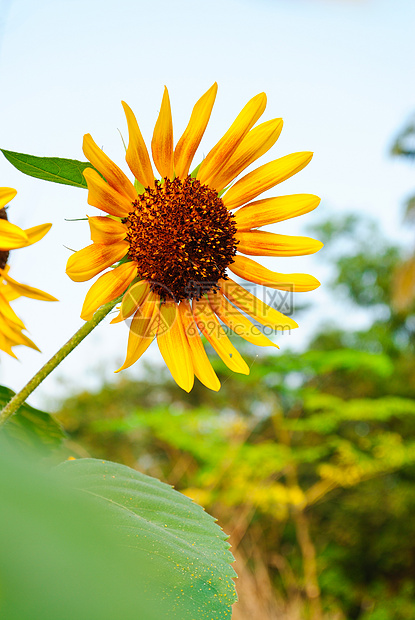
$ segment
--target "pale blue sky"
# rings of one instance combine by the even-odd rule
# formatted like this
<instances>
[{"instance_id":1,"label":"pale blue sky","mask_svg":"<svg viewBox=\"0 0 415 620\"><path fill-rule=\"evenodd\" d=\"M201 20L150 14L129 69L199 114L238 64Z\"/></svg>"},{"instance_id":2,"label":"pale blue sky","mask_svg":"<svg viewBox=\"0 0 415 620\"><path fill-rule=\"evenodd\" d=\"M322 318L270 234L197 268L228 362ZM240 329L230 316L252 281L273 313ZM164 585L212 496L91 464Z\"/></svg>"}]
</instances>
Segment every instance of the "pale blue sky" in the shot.
<instances>
[{"instance_id":1,"label":"pale blue sky","mask_svg":"<svg viewBox=\"0 0 415 620\"><path fill-rule=\"evenodd\" d=\"M388 151L393 136L415 107L414 57L415 2L411 0L212 0L203 3L196 0L119 0L115 3L101 0L65 1L0 0L0 75L2 90L0 101L0 146L9 150L82 159L82 134L89 132L117 163L123 163L123 148L117 129L127 133L120 100L125 99L135 112L146 141L150 141L165 84L170 88L176 140L184 128L195 100L216 80L220 87L211 121L203 141L199 158L217 141L249 98L265 90L269 103L263 118L283 117L284 129L278 142L263 162L299 150L314 150L314 159L306 169L279 187L277 194L308 192L322 196L321 218L351 209L375 215L391 237L411 240L411 233L401 229L402 203L415 185L414 168L390 159ZM32 248L13 252L12 263L14 278L51 292L61 299L59 305L20 299L14 306L44 354L16 348L20 363L1 355L0 382L17 390L81 323L79 313L88 284L74 284L63 274L69 253L63 245L78 249L89 243L85 223L68 223L63 220L95 213L86 203L86 191L38 181L16 172L5 159L0 159L1 186L13 186L19 191L8 213L15 223L28 227L48 220L55 224L46 239ZM127 337L126 326L102 326L62 366L58 374L78 385L87 384L96 365L108 366L108 375L124 357ZM325 279L328 275L322 258L272 259L265 263L276 270L312 272L323 281L323 288L305 297L315 305L300 329L280 345L304 346L313 326L324 316L334 318L339 308L326 305ZM287 234L300 232L317 217L317 213L284 223L278 230ZM41 402L42 396L58 392L57 380L48 379L32 402ZM130 372L140 373L140 362ZM150 356L159 359L156 346Z\"/></svg>"}]
</instances>

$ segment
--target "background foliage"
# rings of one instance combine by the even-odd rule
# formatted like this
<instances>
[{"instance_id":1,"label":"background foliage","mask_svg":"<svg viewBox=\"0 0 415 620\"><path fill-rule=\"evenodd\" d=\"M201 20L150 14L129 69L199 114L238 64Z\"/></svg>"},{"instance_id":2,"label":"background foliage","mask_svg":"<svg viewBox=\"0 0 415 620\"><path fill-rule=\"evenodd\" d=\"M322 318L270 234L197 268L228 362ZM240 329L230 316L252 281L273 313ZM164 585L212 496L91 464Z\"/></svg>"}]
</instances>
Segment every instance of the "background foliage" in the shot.
<instances>
[{"instance_id":1,"label":"background foliage","mask_svg":"<svg viewBox=\"0 0 415 620\"><path fill-rule=\"evenodd\" d=\"M415 495L415 257L382 236L375 221L353 214L316 224L310 232L326 244L324 260L333 267L330 286L337 303L359 316L365 315L366 327L352 330L322 322L306 351L259 355L246 342L238 342L252 370L249 376L231 374L218 360L215 367L223 386L217 395L198 384L189 395L179 389L165 369L148 366L141 380L125 377L103 385L97 393L79 393L66 400L54 416L24 404L2 431L0 490L3 498L3 547L10 550L0 562L0 577L5 590L0 607L9 617L30 618L33 609L45 619L60 614L67 593L58 572L65 563L72 573L68 586L81 592L66 608L67 616L99 617L113 609L125 617L229 618L234 597L232 561L225 535L207 513L213 514L230 537L239 578L239 602L234 605L232 617L238 620L253 618L312 619L409 620L415 617ZM391 153L412 159L414 126L410 123L398 136ZM67 160L49 160L48 173L71 185L79 170L68 169ZM47 475L24 461L39 452L48 466L74 456ZM33 575L24 569L25 557L36 563L41 540L44 560ZM23 165L35 165L38 177L45 160L30 158ZM0 385L0 405L8 401L13 393ZM38 583L42 575L52 586L46 597ZM407 200L406 220L413 219L413 196ZM96 559L94 548L108 547L108 556ZM24 542L25 556L12 553L19 540ZM86 596L99 582L107 593ZM124 580L123 566L129 566L132 580ZM95 527L83 529L86 514ZM85 566L84 574L73 569L79 562ZM83 574L98 577L85 585ZM307 306L299 307L296 313L307 312ZM33 601L25 594L36 591ZM204 512L185 495L204 507ZM24 584L16 577L25 574Z\"/></svg>"},{"instance_id":2,"label":"background foliage","mask_svg":"<svg viewBox=\"0 0 415 620\"><path fill-rule=\"evenodd\" d=\"M231 536L239 582L239 601L234 607L233 618L318 618L373 620L408 620L415 617L415 523L414 519L415 445L415 309L412 301L403 308L394 303L395 276L404 260L402 249L387 242L373 222L354 215L322 223L312 232L327 243L324 259L334 265L331 287L336 299L356 313L365 312L367 327L346 332L341 325L321 324L307 353L286 352L255 357L248 346L244 352L252 365L250 377L231 375L218 362L216 368L224 387L216 395L198 385L188 396L178 389L161 369L149 367L142 381L122 379L117 383L104 385L97 394L81 393L63 403L58 416L69 436L63 454L113 459L165 480L204 506Z\"/></svg>"}]
</instances>

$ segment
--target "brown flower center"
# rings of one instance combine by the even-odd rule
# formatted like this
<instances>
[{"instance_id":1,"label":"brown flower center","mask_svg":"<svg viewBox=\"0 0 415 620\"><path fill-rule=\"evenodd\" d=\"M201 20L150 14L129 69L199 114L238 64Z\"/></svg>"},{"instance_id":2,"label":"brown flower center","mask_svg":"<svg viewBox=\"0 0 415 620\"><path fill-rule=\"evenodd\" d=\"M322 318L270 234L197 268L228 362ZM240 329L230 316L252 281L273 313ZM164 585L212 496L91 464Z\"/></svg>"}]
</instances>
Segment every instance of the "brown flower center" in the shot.
<instances>
[{"instance_id":1,"label":"brown flower center","mask_svg":"<svg viewBox=\"0 0 415 620\"><path fill-rule=\"evenodd\" d=\"M216 286L219 279L226 278L226 269L233 261L237 243L235 238L236 228L233 215L227 210L217 192L189 176L183 181L177 178L172 181L166 179L161 183L157 181L154 189L147 188L133 204L133 210L124 221L128 226L127 239L130 245L129 256L137 265L139 276L151 282L151 289L165 299L171 297L177 302L185 299L198 298Z\"/></svg>"},{"instance_id":2,"label":"brown flower center","mask_svg":"<svg viewBox=\"0 0 415 620\"><path fill-rule=\"evenodd\" d=\"M0 269L4 269L7 263L7 262L9 255L9 251L0 251ZM7 220L7 213L5 208L4 207L0 209L0 219L4 219Z\"/></svg>"}]
</instances>

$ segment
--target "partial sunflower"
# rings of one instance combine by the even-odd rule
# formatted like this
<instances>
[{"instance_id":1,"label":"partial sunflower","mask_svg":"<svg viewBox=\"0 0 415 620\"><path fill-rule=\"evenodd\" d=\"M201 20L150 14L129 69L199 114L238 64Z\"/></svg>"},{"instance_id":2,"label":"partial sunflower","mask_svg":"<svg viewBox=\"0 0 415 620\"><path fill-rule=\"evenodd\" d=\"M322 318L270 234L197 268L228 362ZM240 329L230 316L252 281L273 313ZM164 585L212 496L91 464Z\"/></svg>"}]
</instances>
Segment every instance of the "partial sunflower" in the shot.
<instances>
[{"instance_id":1,"label":"partial sunflower","mask_svg":"<svg viewBox=\"0 0 415 620\"><path fill-rule=\"evenodd\" d=\"M245 175L229 188L229 184L248 166L270 149L279 137L283 119L274 119L255 126L266 107L266 95L261 93L250 100L222 138L193 172L189 174L192 161L209 121L217 90L216 82L196 103L185 131L174 149L172 119L169 96L165 89L151 144L153 161L162 179L156 180L147 149L132 110L123 102L129 133L126 161L135 178L134 185L116 164L98 147L89 134L84 136L83 153L97 170L88 167L84 172L88 187L88 203L102 210L109 215L88 217L93 244L71 255L66 272L73 281L87 281L111 266L117 265L99 277L87 293L80 317L88 321L100 306L123 295L119 313L113 323L132 317L126 359L119 371L135 363L156 337L162 355L176 382L186 391L191 391L195 375L210 389L219 390L220 384L203 347L201 335L205 337L230 369L243 374L249 374L248 366L228 338L221 322L251 343L261 346L275 346L245 315L275 331L298 327L294 321L266 304L228 277L227 269L250 282L285 291L310 291L320 285L314 277L304 274L281 274L265 268L247 256L286 256L311 254L323 247L321 242L305 237L294 237L262 231L257 228L309 212L319 204L319 198L309 193L254 200L262 193L295 174L308 164L312 156L310 152L294 153L270 162Z\"/></svg>"},{"instance_id":2,"label":"partial sunflower","mask_svg":"<svg viewBox=\"0 0 415 620\"><path fill-rule=\"evenodd\" d=\"M58 301L54 297L38 289L20 283L10 277L9 272L11 267L7 264L10 251L32 245L44 237L50 228L52 224L43 224L24 230L9 222L7 216L6 206L15 196L17 192L13 188L0 187L0 349L11 356L17 358L11 348L18 345L24 345L39 351L38 347L22 332L27 328L11 307L10 302L19 297L25 297L47 301Z\"/></svg>"}]
</instances>

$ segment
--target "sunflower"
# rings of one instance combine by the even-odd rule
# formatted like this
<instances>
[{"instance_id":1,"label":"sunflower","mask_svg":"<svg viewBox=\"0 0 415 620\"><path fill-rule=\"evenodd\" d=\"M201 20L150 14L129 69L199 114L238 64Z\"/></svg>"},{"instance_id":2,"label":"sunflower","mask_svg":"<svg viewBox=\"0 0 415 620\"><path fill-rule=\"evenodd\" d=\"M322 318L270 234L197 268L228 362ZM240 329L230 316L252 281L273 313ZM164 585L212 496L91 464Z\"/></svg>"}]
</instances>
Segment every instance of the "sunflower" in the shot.
<instances>
[{"instance_id":1,"label":"sunflower","mask_svg":"<svg viewBox=\"0 0 415 620\"><path fill-rule=\"evenodd\" d=\"M7 264L10 251L32 245L44 237L50 228L52 224L43 224L24 230L8 221L7 214L5 206L14 198L17 192L13 188L0 187L0 349L16 359L16 357L11 348L18 345L24 345L39 351L38 347L22 332L26 329L24 324L11 307L10 302L19 297L27 297L47 301L58 301L54 297L38 289L20 283L10 277L9 272L11 267Z\"/></svg>"},{"instance_id":2,"label":"sunflower","mask_svg":"<svg viewBox=\"0 0 415 620\"><path fill-rule=\"evenodd\" d=\"M254 200L262 193L295 174L309 163L313 153L303 152L291 154L262 165L230 185L242 171L271 148L279 137L283 119L270 120L255 126L266 107L266 96L263 92L250 100L224 135L193 172L188 172L209 120L217 91L216 82L196 103L185 131L174 149L171 107L166 87L151 143L152 158L161 178L156 180L148 152L135 117L129 106L123 102L130 137L125 159L135 179L134 185L124 173L96 144L90 134L84 135L83 152L94 168L86 167L84 174L88 188L88 202L108 215L88 217L92 244L74 253L68 260L67 273L73 281L86 281L112 267L97 279L86 295L81 314L83 320L89 320L100 306L123 295L119 311L112 324L131 317L126 359L119 371L135 363L156 336L161 354L178 385L188 392L192 389L195 374L209 389L219 390L220 383L208 359L201 338L203 334L230 370L247 375L250 369L226 335L223 324L251 343L261 346L276 346L247 316L275 331L298 327L293 320L263 302L227 275L227 269L250 282L285 291L310 291L320 285L310 274L277 274L247 256L286 256L311 254L319 250L323 243L306 237L289 236L263 231L258 228L309 212L319 204L319 198L308 193Z\"/></svg>"}]
</instances>

